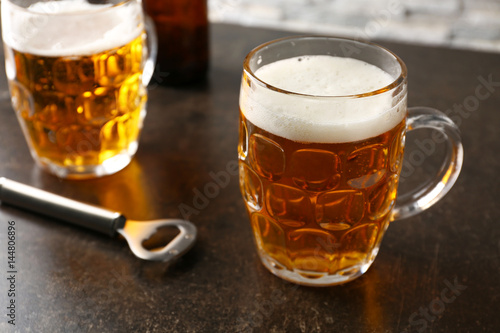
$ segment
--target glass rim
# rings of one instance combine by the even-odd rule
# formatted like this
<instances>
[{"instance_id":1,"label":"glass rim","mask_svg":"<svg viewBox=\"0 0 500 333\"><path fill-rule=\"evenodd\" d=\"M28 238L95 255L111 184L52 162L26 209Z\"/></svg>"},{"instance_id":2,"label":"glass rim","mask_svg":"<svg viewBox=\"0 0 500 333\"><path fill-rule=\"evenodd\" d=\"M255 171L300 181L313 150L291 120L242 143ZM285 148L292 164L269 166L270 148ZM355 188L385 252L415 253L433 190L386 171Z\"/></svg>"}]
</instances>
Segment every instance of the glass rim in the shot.
<instances>
[{"instance_id":1,"label":"glass rim","mask_svg":"<svg viewBox=\"0 0 500 333\"><path fill-rule=\"evenodd\" d=\"M271 90L288 95L317 98L330 98L334 99L345 98L360 98L380 95L396 88L400 86L406 82L407 74L407 69L405 64L402 59L393 52L387 48L375 43L367 41L361 41L354 39L342 37L326 36L298 35L300 36L291 36L275 39L261 44L250 51L245 58L243 64L243 71L255 80L260 85ZM399 64L401 71L397 78L396 78L389 84L375 90L356 94L336 95L318 95L286 90L272 85L259 78L250 67L250 61L255 55L259 51L269 46L287 41L300 40L305 40L303 39L322 40L334 40L361 44L367 46L383 50L386 54L391 56ZM305 56L309 54L304 54Z\"/></svg>"},{"instance_id":2,"label":"glass rim","mask_svg":"<svg viewBox=\"0 0 500 333\"><path fill-rule=\"evenodd\" d=\"M16 10L23 11L32 15L45 16L62 16L60 15L68 16L72 16L85 15L99 13L106 11L111 10L115 8L120 7L132 2L140 2L137 0L122 0L110 6L106 6L98 9L88 10L83 10L75 12L61 12L57 13L41 12L32 11L27 8L29 7L24 7L18 4L16 0L2 0L2 2L5 2L12 6L16 8ZM35 2L31 2L30 5L39 2L48 2L46 1L39 1ZM66 2L71 0L66 0L60 1L53 1L56 2Z\"/></svg>"}]
</instances>

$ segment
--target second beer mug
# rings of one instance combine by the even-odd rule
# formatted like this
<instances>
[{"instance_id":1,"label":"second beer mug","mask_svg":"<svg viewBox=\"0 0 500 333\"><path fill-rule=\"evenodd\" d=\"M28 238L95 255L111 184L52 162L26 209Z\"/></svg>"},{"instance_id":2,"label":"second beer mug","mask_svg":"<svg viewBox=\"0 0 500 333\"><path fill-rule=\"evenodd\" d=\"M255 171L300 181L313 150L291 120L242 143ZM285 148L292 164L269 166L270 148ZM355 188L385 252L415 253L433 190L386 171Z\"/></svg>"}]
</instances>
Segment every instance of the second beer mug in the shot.
<instances>
[{"instance_id":1,"label":"second beer mug","mask_svg":"<svg viewBox=\"0 0 500 333\"><path fill-rule=\"evenodd\" d=\"M407 108L407 70L402 60L388 50L376 45L338 38L300 37L280 39L257 47L245 59L240 95L240 136L239 143L240 183L261 261L275 275L296 283L313 286L338 284L353 280L368 269L376 257L384 234L391 221L411 216L428 208L446 194L458 177L463 159L463 152L458 128L441 112L427 108ZM402 193L396 205L397 189L402 165L406 131L424 127L439 130L447 139L449 152L436 178L410 193Z\"/></svg>"},{"instance_id":2,"label":"second beer mug","mask_svg":"<svg viewBox=\"0 0 500 333\"><path fill-rule=\"evenodd\" d=\"M128 164L138 148L138 140L146 110L147 93L146 88L154 68L154 50L148 59L147 35L144 23L141 2L137 0L100 1L98 5L84 0L64 1L42 1L4 0L2 4L2 29L5 46L6 70L13 105L33 157L38 165L63 178L85 178L107 175L122 169Z\"/></svg>"}]
</instances>

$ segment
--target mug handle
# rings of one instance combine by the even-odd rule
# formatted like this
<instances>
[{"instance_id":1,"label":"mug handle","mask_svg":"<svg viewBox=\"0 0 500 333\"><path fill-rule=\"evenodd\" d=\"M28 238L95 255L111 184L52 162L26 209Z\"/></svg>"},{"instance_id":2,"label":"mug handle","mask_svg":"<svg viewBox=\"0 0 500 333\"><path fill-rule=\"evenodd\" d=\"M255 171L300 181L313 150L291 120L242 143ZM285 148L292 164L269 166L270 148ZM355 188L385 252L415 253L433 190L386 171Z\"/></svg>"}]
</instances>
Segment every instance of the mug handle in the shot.
<instances>
[{"instance_id":1,"label":"mug handle","mask_svg":"<svg viewBox=\"0 0 500 333\"><path fill-rule=\"evenodd\" d=\"M421 128L427 128L436 130L444 135L447 145L447 154L437 174L434 178L429 180L420 187L412 190L407 193L398 194L397 202L393 210L391 220L404 219L415 215L432 206L447 194L458 178L463 162L463 148L459 129L454 122L443 113L435 109L427 107L413 107L408 109L407 128L407 132Z\"/></svg>"},{"instance_id":2,"label":"mug handle","mask_svg":"<svg viewBox=\"0 0 500 333\"><path fill-rule=\"evenodd\" d=\"M144 14L144 24L146 32L147 38L147 44L148 56L145 62L143 70L142 81L144 87L147 87L151 80L153 76L154 72L158 49L158 41L155 27L154 22L148 15Z\"/></svg>"}]
</instances>

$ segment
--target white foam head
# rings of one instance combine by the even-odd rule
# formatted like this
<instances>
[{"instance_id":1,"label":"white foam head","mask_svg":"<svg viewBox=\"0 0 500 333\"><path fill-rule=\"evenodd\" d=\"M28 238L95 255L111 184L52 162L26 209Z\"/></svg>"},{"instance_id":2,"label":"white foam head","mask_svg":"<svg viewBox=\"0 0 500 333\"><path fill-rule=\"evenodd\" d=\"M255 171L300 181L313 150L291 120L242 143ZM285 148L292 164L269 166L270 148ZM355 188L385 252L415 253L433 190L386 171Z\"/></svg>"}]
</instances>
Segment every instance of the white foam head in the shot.
<instances>
[{"instance_id":1,"label":"white foam head","mask_svg":"<svg viewBox=\"0 0 500 333\"><path fill-rule=\"evenodd\" d=\"M90 4L85 0L70 0L68 1L54 1L38 2L27 8L22 8L12 4L8 1L2 1L2 29L4 42L11 47L19 51L44 56L67 56L90 55L124 45L139 35L143 29L142 22L141 2L132 1L128 3L115 6Z\"/></svg>"},{"instance_id":2,"label":"white foam head","mask_svg":"<svg viewBox=\"0 0 500 333\"><path fill-rule=\"evenodd\" d=\"M250 89L244 85L240 97L240 106L246 118L254 124L271 133L292 140L302 142L334 143L358 141L379 135L395 127L406 116L406 94L396 104L390 92L361 97L355 95L370 93L390 85L396 78L376 66L355 59L320 55L299 57L281 60L263 66L254 73L257 78L277 88L298 94L287 94L254 84Z\"/></svg>"}]
</instances>

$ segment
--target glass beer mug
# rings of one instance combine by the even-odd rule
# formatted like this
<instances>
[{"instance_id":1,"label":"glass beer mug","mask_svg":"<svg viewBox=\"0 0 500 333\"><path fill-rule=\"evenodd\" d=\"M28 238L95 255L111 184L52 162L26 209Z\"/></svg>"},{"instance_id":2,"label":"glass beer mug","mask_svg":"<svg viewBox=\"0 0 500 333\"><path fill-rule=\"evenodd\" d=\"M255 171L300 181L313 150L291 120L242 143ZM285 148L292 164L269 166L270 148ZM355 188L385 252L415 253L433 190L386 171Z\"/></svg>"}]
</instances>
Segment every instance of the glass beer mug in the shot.
<instances>
[{"instance_id":1,"label":"glass beer mug","mask_svg":"<svg viewBox=\"0 0 500 333\"><path fill-rule=\"evenodd\" d=\"M412 216L431 206L448 192L458 177L463 159L463 151L459 130L452 121L439 111L428 108L407 108L407 71L402 59L378 45L339 38L317 37L297 37L277 40L258 46L245 59L240 94L240 136L238 145L241 190L247 209L260 259L266 268L279 277L295 283L313 286L328 286L350 281L365 273L376 257L384 234L391 221ZM396 205L398 183L402 166L406 132L419 128L431 128L444 134L449 150L437 176L413 192L400 194Z\"/></svg>"},{"instance_id":2,"label":"glass beer mug","mask_svg":"<svg viewBox=\"0 0 500 333\"><path fill-rule=\"evenodd\" d=\"M154 69L155 45L151 29L146 33L141 3L137 0L108 0L97 3L84 0L44 1L6 0L1 3L2 27L7 75L13 106L33 157L38 165L62 178L87 178L111 174L120 170L129 164L138 147L138 140L146 110L147 93L146 88ZM149 47L147 36L151 38Z\"/></svg>"}]
</instances>

